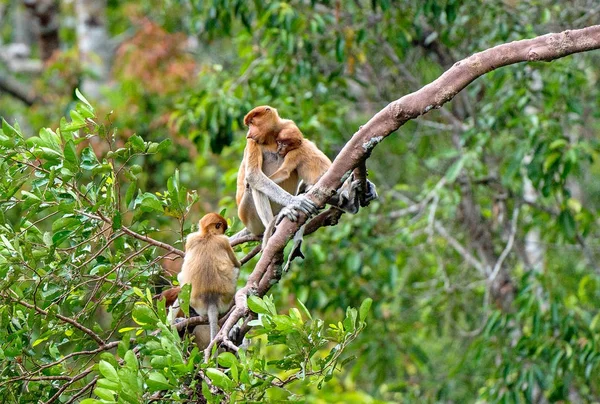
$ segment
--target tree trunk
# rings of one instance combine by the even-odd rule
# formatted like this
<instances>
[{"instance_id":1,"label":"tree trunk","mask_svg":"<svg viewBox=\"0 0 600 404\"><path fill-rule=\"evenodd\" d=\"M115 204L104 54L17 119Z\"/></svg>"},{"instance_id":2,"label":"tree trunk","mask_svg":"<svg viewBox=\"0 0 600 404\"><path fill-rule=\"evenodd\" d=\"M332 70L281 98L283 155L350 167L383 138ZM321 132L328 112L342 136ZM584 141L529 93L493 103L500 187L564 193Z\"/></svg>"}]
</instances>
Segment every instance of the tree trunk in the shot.
<instances>
[{"instance_id":1,"label":"tree trunk","mask_svg":"<svg viewBox=\"0 0 600 404\"><path fill-rule=\"evenodd\" d=\"M81 63L86 75L82 82L81 89L85 96L94 99L98 99L100 95L101 86L107 82L109 76L110 60L111 53L109 43L109 39L106 24L106 0L76 0L75 4L77 17L77 34Z\"/></svg>"},{"instance_id":2,"label":"tree trunk","mask_svg":"<svg viewBox=\"0 0 600 404\"><path fill-rule=\"evenodd\" d=\"M59 6L57 1L53 0L24 0L25 6L29 8L38 22L38 32L40 52L40 56L43 61L48 61L54 52L58 50L60 45L59 34Z\"/></svg>"}]
</instances>

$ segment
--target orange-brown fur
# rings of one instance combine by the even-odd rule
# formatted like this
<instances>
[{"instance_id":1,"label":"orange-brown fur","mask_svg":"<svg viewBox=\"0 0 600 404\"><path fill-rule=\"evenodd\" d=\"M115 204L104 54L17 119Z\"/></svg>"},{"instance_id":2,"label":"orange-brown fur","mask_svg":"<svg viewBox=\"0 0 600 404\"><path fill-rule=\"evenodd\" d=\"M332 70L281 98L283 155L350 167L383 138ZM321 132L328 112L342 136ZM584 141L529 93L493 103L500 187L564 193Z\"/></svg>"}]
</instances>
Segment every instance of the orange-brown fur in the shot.
<instances>
[{"instance_id":1,"label":"orange-brown fur","mask_svg":"<svg viewBox=\"0 0 600 404\"><path fill-rule=\"evenodd\" d=\"M268 177L276 183L286 180L292 172L297 171L299 177L306 185L311 186L315 184L324 173L328 170L332 163L330 159L312 142L304 138L302 134L299 130L287 130L280 133L276 139L278 154L284 158L284 162L275 173Z\"/></svg>"},{"instance_id":2,"label":"orange-brown fur","mask_svg":"<svg viewBox=\"0 0 600 404\"><path fill-rule=\"evenodd\" d=\"M180 294L181 288L179 287L175 287L163 291L158 297L159 300L164 299L166 300L166 308L173 306L173 305L177 299L179 292Z\"/></svg>"},{"instance_id":3,"label":"orange-brown fur","mask_svg":"<svg viewBox=\"0 0 600 404\"><path fill-rule=\"evenodd\" d=\"M191 284L190 306L200 315L206 315L207 306L211 300L216 301L220 314L228 310L235 292L240 265L227 238L224 233L227 228L227 222L223 217L215 213L209 213L202 218L199 223L200 228L198 232L189 234L186 241L185 255L182 269L178 277L180 284Z\"/></svg>"},{"instance_id":4,"label":"orange-brown fur","mask_svg":"<svg viewBox=\"0 0 600 404\"><path fill-rule=\"evenodd\" d=\"M249 127L246 146L243 159L238 173L236 199L238 207L238 216L248 230L254 234L259 235L263 233L267 224L262 221L258 214L255 201L248 187L247 176L260 171L268 176L276 172L284 161L278 154L277 149L276 138L282 131L295 128L299 130L293 121L280 118L276 109L268 106L261 106L253 109L245 116L244 123ZM295 195L300 181L296 172L292 172L287 179L280 182L279 186L289 194ZM277 214L282 206L274 202L269 203L272 214Z\"/></svg>"},{"instance_id":5,"label":"orange-brown fur","mask_svg":"<svg viewBox=\"0 0 600 404\"><path fill-rule=\"evenodd\" d=\"M208 213L199 222L199 231L189 234L186 240L185 255L181 271L177 277L181 285L191 284L190 307L194 309L198 315L209 315L210 339L204 338L209 328L203 325L197 326L194 332L196 336L196 342L200 348L206 347L218 330L218 314L223 314L230 308L236 291L236 287L240 264L227 238L224 234L227 228L227 222L223 217L215 213ZM166 291L165 299L169 299L174 292Z\"/></svg>"}]
</instances>

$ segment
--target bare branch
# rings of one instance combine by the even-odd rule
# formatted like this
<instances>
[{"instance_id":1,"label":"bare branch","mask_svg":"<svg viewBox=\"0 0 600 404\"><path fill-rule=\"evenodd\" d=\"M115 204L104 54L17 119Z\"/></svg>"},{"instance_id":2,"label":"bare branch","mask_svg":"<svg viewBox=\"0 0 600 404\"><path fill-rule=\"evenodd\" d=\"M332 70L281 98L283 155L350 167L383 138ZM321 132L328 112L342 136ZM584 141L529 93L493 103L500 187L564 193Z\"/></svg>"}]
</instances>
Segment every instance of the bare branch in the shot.
<instances>
[{"instance_id":1,"label":"bare branch","mask_svg":"<svg viewBox=\"0 0 600 404\"><path fill-rule=\"evenodd\" d=\"M49 400L44 403L46 404L50 404L58 400L64 391L70 386L74 383L81 379L82 379L92 372L95 366L96 365L92 365L85 370L79 374L75 376L69 381L64 384Z\"/></svg>"},{"instance_id":2,"label":"bare branch","mask_svg":"<svg viewBox=\"0 0 600 404\"><path fill-rule=\"evenodd\" d=\"M80 330L89 336L94 340L101 346L105 346L106 344L104 340L98 336L95 332L74 320L70 318L57 313L55 316L62 321L70 324L76 328ZM11 296L3 295L13 301L30 309L33 309L42 314L46 316L50 313L49 312L38 307L19 299L15 298Z\"/></svg>"},{"instance_id":3,"label":"bare branch","mask_svg":"<svg viewBox=\"0 0 600 404\"><path fill-rule=\"evenodd\" d=\"M32 88L25 84L10 76L6 75L0 75L0 92L4 92L22 101L28 106L30 106L34 104L37 98Z\"/></svg>"},{"instance_id":4,"label":"bare branch","mask_svg":"<svg viewBox=\"0 0 600 404\"><path fill-rule=\"evenodd\" d=\"M468 252L466 248L461 245L456 239L449 234L447 230L443 227L439 221L435 221L434 226L435 230L453 247L455 251L459 253L467 262L478 270L480 274L485 275L485 268L483 264L475 258L472 254Z\"/></svg>"},{"instance_id":5,"label":"bare branch","mask_svg":"<svg viewBox=\"0 0 600 404\"><path fill-rule=\"evenodd\" d=\"M492 272L489 277L489 283L492 284L495 280L502 267L504 261L512 249L516 234L517 230L517 224L519 213L519 208L520 207L516 206L513 211L513 215L512 217L509 238L507 244L505 248L502 252L495 265Z\"/></svg>"}]
</instances>

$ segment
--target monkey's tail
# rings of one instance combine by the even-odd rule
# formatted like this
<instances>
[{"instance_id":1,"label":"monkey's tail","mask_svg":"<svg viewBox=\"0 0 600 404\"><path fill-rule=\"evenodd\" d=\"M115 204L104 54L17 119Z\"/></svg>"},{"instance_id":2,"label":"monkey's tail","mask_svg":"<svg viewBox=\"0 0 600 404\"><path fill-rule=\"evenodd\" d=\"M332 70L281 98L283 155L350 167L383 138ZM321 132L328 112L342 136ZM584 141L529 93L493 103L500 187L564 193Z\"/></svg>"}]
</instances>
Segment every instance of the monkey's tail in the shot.
<instances>
[{"instance_id":1,"label":"monkey's tail","mask_svg":"<svg viewBox=\"0 0 600 404\"><path fill-rule=\"evenodd\" d=\"M269 239L274 232L277 219L277 217L274 217L268 224L265 230L263 235L262 246L263 250L265 248Z\"/></svg>"},{"instance_id":2,"label":"monkey's tail","mask_svg":"<svg viewBox=\"0 0 600 404\"><path fill-rule=\"evenodd\" d=\"M213 341L218 331L218 319L219 315L218 308L216 304L217 303L210 302L207 309L207 313L210 329L210 340Z\"/></svg>"}]
</instances>

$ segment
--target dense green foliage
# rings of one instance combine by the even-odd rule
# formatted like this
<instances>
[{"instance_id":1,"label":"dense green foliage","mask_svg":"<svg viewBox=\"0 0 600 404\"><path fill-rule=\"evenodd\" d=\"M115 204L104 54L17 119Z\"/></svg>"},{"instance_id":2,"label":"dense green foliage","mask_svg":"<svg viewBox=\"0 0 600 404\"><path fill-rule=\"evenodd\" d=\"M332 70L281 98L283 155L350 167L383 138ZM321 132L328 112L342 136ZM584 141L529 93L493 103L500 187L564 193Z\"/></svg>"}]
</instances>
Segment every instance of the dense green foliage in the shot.
<instances>
[{"instance_id":1,"label":"dense green foliage","mask_svg":"<svg viewBox=\"0 0 600 404\"><path fill-rule=\"evenodd\" d=\"M250 347L238 356L222 352L216 361L204 364L201 352L167 325L165 307L151 298L175 278L163 270L165 250L131 234L146 235L182 250L182 240L203 213L224 210L234 232L242 228L235 216L235 179L245 141L241 118L254 105L271 104L296 124L332 158L360 125L391 101L430 82L459 59L501 43L593 24L588 2L517 1L259 1L229 0L168 2L147 0L140 2L108 2L108 30L122 42L115 52L111 80L100 99L87 102L75 88L89 73L77 67L76 31L67 21L61 27L62 49L35 79L34 88L44 99L28 108L6 94L0 96L0 112L4 119L0 139L0 397L5 402L46 401L60 392L62 402L89 397L107 402L182 401L202 395L218 403L224 391L232 400L291 399L310 402L540 402L600 400L600 278L598 237L600 125L600 52L588 52L555 61L505 67L478 79L444 108L410 122L376 148L367 163L371 180L378 186L380 199L354 216L344 215L337 226L320 230L305 239L305 260L296 262L264 299L251 298L250 308L261 316L252 323ZM241 286L257 260L242 267ZM63 22L76 11L68 5L60 11ZM13 31L2 25L3 42L10 42ZM8 16L17 10L17 2L5 1ZM237 247L240 258L254 246ZM504 276L500 289L494 289L494 282Z\"/></svg>"}]
</instances>

